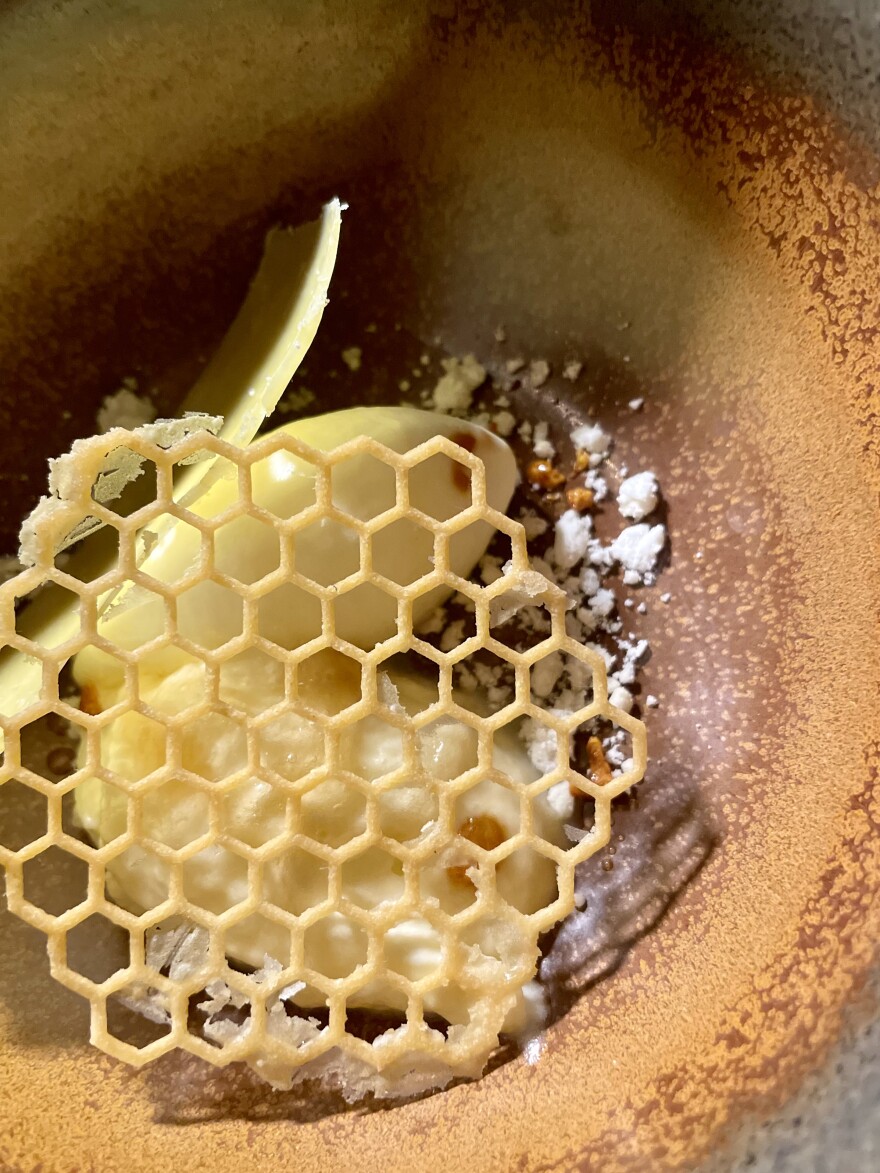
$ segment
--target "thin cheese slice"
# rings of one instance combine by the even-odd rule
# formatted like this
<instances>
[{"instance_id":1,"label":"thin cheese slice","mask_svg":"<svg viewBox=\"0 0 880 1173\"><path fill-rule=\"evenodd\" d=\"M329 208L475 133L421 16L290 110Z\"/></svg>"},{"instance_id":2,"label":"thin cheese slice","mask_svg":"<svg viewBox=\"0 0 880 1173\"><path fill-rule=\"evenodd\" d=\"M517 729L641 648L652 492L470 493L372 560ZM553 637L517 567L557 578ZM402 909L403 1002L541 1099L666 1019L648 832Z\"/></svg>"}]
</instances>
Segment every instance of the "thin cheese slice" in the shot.
<instances>
[{"instance_id":1,"label":"thin cheese slice","mask_svg":"<svg viewBox=\"0 0 880 1173\"><path fill-rule=\"evenodd\" d=\"M182 411L224 416L220 436L243 446L253 439L265 418L271 413L310 346L320 323L337 254L342 207L338 199L325 205L320 219L292 230L277 228L269 232L262 261L244 304L218 350L182 406ZM60 647L77 635L78 615L69 593L48 585L14 624L18 633L45 648ZM42 681L41 664L13 647L0 649L0 713L11 717L39 701ZM85 541L66 569L72 577L91 581L103 566L110 567L110 546L98 532ZM186 504L194 500L213 483L212 461L194 465L180 482L179 499ZM12 595L5 600L11 609ZM114 592L101 604L106 606Z\"/></svg>"}]
</instances>

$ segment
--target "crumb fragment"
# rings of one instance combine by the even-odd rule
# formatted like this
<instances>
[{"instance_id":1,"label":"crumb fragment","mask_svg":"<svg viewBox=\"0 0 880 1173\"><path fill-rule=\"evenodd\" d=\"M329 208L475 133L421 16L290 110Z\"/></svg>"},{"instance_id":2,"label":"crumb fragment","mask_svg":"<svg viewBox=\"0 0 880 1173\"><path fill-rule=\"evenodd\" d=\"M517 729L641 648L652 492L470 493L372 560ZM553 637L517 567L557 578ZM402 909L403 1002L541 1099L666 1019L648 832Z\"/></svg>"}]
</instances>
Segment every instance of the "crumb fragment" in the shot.
<instances>
[{"instance_id":1,"label":"crumb fragment","mask_svg":"<svg viewBox=\"0 0 880 1173\"><path fill-rule=\"evenodd\" d=\"M556 562L561 568L569 569L583 559L587 552L592 534L592 519L588 516L583 516L572 508L563 513L556 523L555 529L554 556Z\"/></svg>"},{"instance_id":2,"label":"crumb fragment","mask_svg":"<svg viewBox=\"0 0 880 1173\"><path fill-rule=\"evenodd\" d=\"M641 409L645 401L643 397L638 397L628 401L628 407L630 411L637 412Z\"/></svg>"},{"instance_id":3,"label":"crumb fragment","mask_svg":"<svg viewBox=\"0 0 880 1173\"><path fill-rule=\"evenodd\" d=\"M315 400L316 396L311 390L305 387L298 387L288 391L278 406L279 410L283 413L291 413L301 411L311 405Z\"/></svg>"},{"instance_id":4,"label":"crumb fragment","mask_svg":"<svg viewBox=\"0 0 880 1173\"><path fill-rule=\"evenodd\" d=\"M598 424L590 423L579 426L571 434L571 441L576 448L589 454L589 467L596 467L607 454L610 448L611 438Z\"/></svg>"},{"instance_id":5,"label":"crumb fragment","mask_svg":"<svg viewBox=\"0 0 880 1173\"><path fill-rule=\"evenodd\" d=\"M640 523L625 528L612 543L610 547L610 556L619 563L624 571L624 582L628 585L636 585L653 581L652 574L658 557L666 542L666 528L661 524L651 526L646 523Z\"/></svg>"},{"instance_id":6,"label":"crumb fragment","mask_svg":"<svg viewBox=\"0 0 880 1173\"><path fill-rule=\"evenodd\" d=\"M452 357L440 360L444 373L427 399L435 411L445 414L461 414L467 411L472 404L474 391L485 381L486 371L472 353L461 359Z\"/></svg>"},{"instance_id":7,"label":"crumb fragment","mask_svg":"<svg viewBox=\"0 0 880 1173\"><path fill-rule=\"evenodd\" d=\"M529 380L533 388L537 389L543 386L546 382L549 376L551 369L549 363L544 360L535 360L529 363Z\"/></svg>"},{"instance_id":8,"label":"crumb fragment","mask_svg":"<svg viewBox=\"0 0 880 1173\"><path fill-rule=\"evenodd\" d=\"M104 433L116 427L128 429L133 429L153 422L156 417L156 410L150 398L136 394L138 384L136 379L129 377L124 382L123 386L114 393L105 397L97 415L97 426L100 433Z\"/></svg>"},{"instance_id":9,"label":"crumb fragment","mask_svg":"<svg viewBox=\"0 0 880 1173\"><path fill-rule=\"evenodd\" d=\"M617 499L619 512L625 517L640 521L655 509L659 500L659 488L657 478L653 472L646 471L627 477L620 485Z\"/></svg>"},{"instance_id":10,"label":"crumb fragment","mask_svg":"<svg viewBox=\"0 0 880 1173\"><path fill-rule=\"evenodd\" d=\"M533 428L532 438L533 450L538 457L545 459L552 459L556 453L555 447L549 439L549 424L545 421L539 421Z\"/></svg>"},{"instance_id":11,"label":"crumb fragment","mask_svg":"<svg viewBox=\"0 0 880 1173\"><path fill-rule=\"evenodd\" d=\"M570 360L564 364L562 375L565 379L573 382L578 379L583 369L583 363L577 360Z\"/></svg>"},{"instance_id":12,"label":"crumb fragment","mask_svg":"<svg viewBox=\"0 0 880 1173\"><path fill-rule=\"evenodd\" d=\"M496 433L505 438L511 435L516 426L516 418L509 410L501 410L491 417L491 422Z\"/></svg>"},{"instance_id":13,"label":"crumb fragment","mask_svg":"<svg viewBox=\"0 0 880 1173\"><path fill-rule=\"evenodd\" d=\"M342 350L341 357L343 361L350 371L355 372L359 370L362 364L362 349L356 345Z\"/></svg>"}]
</instances>

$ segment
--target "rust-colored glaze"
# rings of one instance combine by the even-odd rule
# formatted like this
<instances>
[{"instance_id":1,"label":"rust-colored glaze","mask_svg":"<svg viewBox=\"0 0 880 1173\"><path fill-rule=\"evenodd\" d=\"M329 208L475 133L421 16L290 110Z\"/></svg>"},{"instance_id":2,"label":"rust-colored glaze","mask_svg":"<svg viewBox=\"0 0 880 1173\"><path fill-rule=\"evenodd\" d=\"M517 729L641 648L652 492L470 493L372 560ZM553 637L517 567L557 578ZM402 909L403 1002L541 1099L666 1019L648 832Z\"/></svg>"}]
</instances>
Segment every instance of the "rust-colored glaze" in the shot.
<instances>
[{"instance_id":1,"label":"rust-colored glaze","mask_svg":"<svg viewBox=\"0 0 880 1173\"><path fill-rule=\"evenodd\" d=\"M303 377L323 405L391 401L426 347L477 357L501 373L509 356L547 359L555 373L575 354L585 366L575 385L552 377L536 396L522 385L509 393L516 418L547 419L565 468L571 421L597 417L618 440L613 459L657 471L668 507L671 561L660 582L673 601L627 621L653 644L642 685L662 702L648 717L655 761L636 801L621 805L613 870L590 866L582 881L612 916L643 902L648 932L622 938L609 963L578 941L569 1009L550 1029L540 1063L503 1062L480 1082L389 1110L349 1111L338 1098L309 1091L270 1092L246 1072L171 1057L137 1072L88 1049L85 1009L51 981L40 937L5 918L0 963L0 1076L6 1095L0 1128L0 1167L121 1170L203 1168L398 1170L696 1169L746 1117L770 1113L828 1053L871 964L880 932L877 686L876 631L878 466L876 308L880 301L880 229L876 216L877 158L848 145L832 122L790 85L776 93L739 63L701 45L697 26L657 33L644 11L629 29L618 5L606 24L534 4L526 17L484 5L444 18L392 0L366 0L326 29L325 7L229 2L222 19L189 0L145 17L129 6L19 6L0 17L0 94L16 115L5 145L2 296L3 533L11 550L18 518L44 489L45 459L93 428L95 406L129 373L169 412L235 311L268 224L314 212L320 197L339 191L351 204L325 322ZM364 336L364 365L357 375L340 370L339 351ZM595 522L611 533L613 502Z\"/></svg>"},{"instance_id":2,"label":"rust-colored glaze","mask_svg":"<svg viewBox=\"0 0 880 1173\"><path fill-rule=\"evenodd\" d=\"M471 477L470 469L458 461L452 461L452 478L454 486L462 492L470 491ZM469 452L473 452L476 446L476 441L473 435L463 431L451 435L452 441Z\"/></svg>"}]
</instances>

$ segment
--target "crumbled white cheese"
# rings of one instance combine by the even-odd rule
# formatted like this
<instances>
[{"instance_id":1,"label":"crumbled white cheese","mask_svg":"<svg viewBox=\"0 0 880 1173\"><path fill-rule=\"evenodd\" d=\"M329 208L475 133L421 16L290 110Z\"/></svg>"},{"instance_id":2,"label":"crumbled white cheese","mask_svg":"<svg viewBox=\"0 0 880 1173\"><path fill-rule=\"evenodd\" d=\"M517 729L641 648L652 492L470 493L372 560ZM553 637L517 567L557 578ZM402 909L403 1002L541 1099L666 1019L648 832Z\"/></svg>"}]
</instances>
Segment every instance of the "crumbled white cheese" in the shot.
<instances>
[{"instance_id":1,"label":"crumbled white cheese","mask_svg":"<svg viewBox=\"0 0 880 1173\"><path fill-rule=\"evenodd\" d=\"M525 360L520 357L515 357L505 361L505 368L508 374L513 375L520 371L525 365Z\"/></svg>"},{"instance_id":2,"label":"crumbled white cheese","mask_svg":"<svg viewBox=\"0 0 880 1173\"><path fill-rule=\"evenodd\" d=\"M342 359L345 364L353 373L360 369L362 362L362 349L356 345L342 350L341 355Z\"/></svg>"},{"instance_id":3,"label":"crumbled white cheese","mask_svg":"<svg viewBox=\"0 0 880 1173\"><path fill-rule=\"evenodd\" d=\"M639 411L642 407L645 401L643 397L639 397L631 400L628 403L629 410L635 412Z\"/></svg>"},{"instance_id":4,"label":"crumbled white cheese","mask_svg":"<svg viewBox=\"0 0 880 1173\"><path fill-rule=\"evenodd\" d=\"M571 441L578 450L582 450L597 455L605 453L609 450L611 437L602 428L599 424L589 423L579 426L571 432Z\"/></svg>"},{"instance_id":5,"label":"crumbled white cheese","mask_svg":"<svg viewBox=\"0 0 880 1173\"><path fill-rule=\"evenodd\" d=\"M575 510L571 509L564 512L555 524L554 557L556 564L565 569L570 569L585 557L589 547L592 534L592 520L589 515L581 515Z\"/></svg>"},{"instance_id":6,"label":"crumbled white cheese","mask_svg":"<svg viewBox=\"0 0 880 1173\"><path fill-rule=\"evenodd\" d=\"M437 383L429 399L435 411L445 414L453 414L465 412L470 408L473 398L473 393L485 380L487 372L472 353L461 359L453 358L442 359L441 363L444 373Z\"/></svg>"},{"instance_id":7,"label":"crumbled white cheese","mask_svg":"<svg viewBox=\"0 0 880 1173\"><path fill-rule=\"evenodd\" d=\"M502 576L502 559L486 553L480 561L479 568L481 581L486 585L490 585Z\"/></svg>"},{"instance_id":8,"label":"crumbled white cheese","mask_svg":"<svg viewBox=\"0 0 880 1173\"><path fill-rule=\"evenodd\" d=\"M440 642L440 650L444 652L450 652L464 640L464 620L459 619L449 624L443 632Z\"/></svg>"},{"instance_id":9,"label":"crumbled white cheese","mask_svg":"<svg viewBox=\"0 0 880 1173\"><path fill-rule=\"evenodd\" d=\"M611 544L610 551L612 558L620 563L624 571L624 580L629 586L648 581L647 576L652 574L658 557L666 542L666 528L661 524L651 526L646 523L639 523L625 528Z\"/></svg>"},{"instance_id":10,"label":"crumbled white cheese","mask_svg":"<svg viewBox=\"0 0 880 1173\"><path fill-rule=\"evenodd\" d=\"M585 479L585 486L593 492L595 502L600 503L606 499L608 495L608 487L605 478L593 469L590 469L587 473Z\"/></svg>"},{"instance_id":11,"label":"crumbled white cheese","mask_svg":"<svg viewBox=\"0 0 880 1173\"><path fill-rule=\"evenodd\" d=\"M600 588L600 580L596 570L591 567L586 567L582 570L579 582L580 591L584 596L589 597L595 595Z\"/></svg>"},{"instance_id":12,"label":"crumbled white cheese","mask_svg":"<svg viewBox=\"0 0 880 1173\"><path fill-rule=\"evenodd\" d=\"M516 418L509 410L501 410L491 417L491 421L497 434L505 438L511 435L516 425Z\"/></svg>"},{"instance_id":13,"label":"crumbled white cheese","mask_svg":"<svg viewBox=\"0 0 880 1173\"><path fill-rule=\"evenodd\" d=\"M672 598L671 592L664 592L660 597L660 601L665 604L669 604Z\"/></svg>"},{"instance_id":14,"label":"crumbled white cheese","mask_svg":"<svg viewBox=\"0 0 880 1173\"><path fill-rule=\"evenodd\" d=\"M529 363L529 381L533 388L539 388L544 385L548 378L550 373L550 366L545 360L535 360Z\"/></svg>"},{"instance_id":15,"label":"crumbled white cheese","mask_svg":"<svg viewBox=\"0 0 880 1173\"><path fill-rule=\"evenodd\" d=\"M612 705L628 713L632 710L634 699L632 694L629 689L622 685L618 684L609 694L609 700Z\"/></svg>"},{"instance_id":16,"label":"crumbled white cheese","mask_svg":"<svg viewBox=\"0 0 880 1173\"><path fill-rule=\"evenodd\" d=\"M532 438L533 448L535 455L543 459L552 459L556 453L555 447L549 439L549 424L545 421L541 421L534 426Z\"/></svg>"},{"instance_id":17,"label":"crumbled white cheese","mask_svg":"<svg viewBox=\"0 0 880 1173\"><path fill-rule=\"evenodd\" d=\"M137 381L130 378L125 381L125 385L114 393L105 397L97 415L97 426L100 433L104 433L116 427L132 429L154 422L156 415L156 410L149 398L136 395Z\"/></svg>"},{"instance_id":18,"label":"crumbled white cheese","mask_svg":"<svg viewBox=\"0 0 880 1173\"><path fill-rule=\"evenodd\" d=\"M573 382L577 380L583 369L583 363L577 360L571 360L565 363L563 370L563 378Z\"/></svg>"},{"instance_id":19,"label":"crumbled white cheese","mask_svg":"<svg viewBox=\"0 0 880 1173\"><path fill-rule=\"evenodd\" d=\"M568 782L561 781L550 788L546 793L547 803L551 810L561 819L570 819L574 816L575 802Z\"/></svg>"},{"instance_id":20,"label":"crumbled white cheese","mask_svg":"<svg viewBox=\"0 0 880 1173\"><path fill-rule=\"evenodd\" d=\"M656 696L652 694L648 694L646 698L646 705L653 708L659 706L659 700Z\"/></svg>"},{"instance_id":21,"label":"crumbled white cheese","mask_svg":"<svg viewBox=\"0 0 880 1173\"><path fill-rule=\"evenodd\" d=\"M531 691L537 698L546 699L553 692L557 685L563 670L563 661L559 652L552 652L551 654L538 661L531 667L530 674Z\"/></svg>"},{"instance_id":22,"label":"crumbled white cheese","mask_svg":"<svg viewBox=\"0 0 880 1173\"><path fill-rule=\"evenodd\" d=\"M616 602L614 594L611 590L603 588L597 591L593 596L588 599L588 605L591 611L597 616L605 618L613 612Z\"/></svg>"},{"instance_id":23,"label":"crumbled white cheese","mask_svg":"<svg viewBox=\"0 0 880 1173\"><path fill-rule=\"evenodd\" d=\"M648 470L633 475L622 481L619 487L617 501L621 515L639 522L656 508L659 498L659 488L656 475Z\"/></svg>"},{"instance_id":24,"label":"crumbled white cheese","mask_svg":"<svg viewBox=\"0 0 880 1173\"><path fill-rule=\"evenodd\" d=\"M528 541L543 535L549 527L549 522L544 518L536 514L527 512L522 515L520 519L524 529Z\"/></svg>"},{"instance_id":25,"label":"crumbled white cheese","mask_svg":"<svg viewBox=\"0 0 880 1173\"><path fill-rule=\"evenodd\" d=\"M316 396L313 391L305 387L296 387L285 393L284 397L278 406L278 410L284 414L295 413L303 410L315 401Z\"/></svg>"}]
</instances>

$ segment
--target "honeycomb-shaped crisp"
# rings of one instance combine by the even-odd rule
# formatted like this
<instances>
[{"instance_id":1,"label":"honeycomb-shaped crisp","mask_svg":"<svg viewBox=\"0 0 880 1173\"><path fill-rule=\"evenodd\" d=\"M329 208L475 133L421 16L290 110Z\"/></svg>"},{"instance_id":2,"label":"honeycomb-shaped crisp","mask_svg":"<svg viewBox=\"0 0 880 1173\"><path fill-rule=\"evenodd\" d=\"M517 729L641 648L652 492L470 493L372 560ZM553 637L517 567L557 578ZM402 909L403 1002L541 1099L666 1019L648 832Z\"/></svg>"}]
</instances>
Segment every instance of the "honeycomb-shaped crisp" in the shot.
<instances>
[{"instance_id":1,"label":"honeycomb-shaped crisp","mask_svg":"<svg viewBox=\"0 0 880 1173\"><path fill-rule=\"evenodd\" d=\"M523 988L536 972L538 935L572 911L574 868L608 842L612 799L643 776L646 743L641 723L609 705L603 661L565 634L565 594L530 569L523 528L487 505L485 467L475 455L440 435L402 455L364 437L324 454L277 432L242 450L202 431L164 447L137 433L115 432L87 443L91 462L124 444L147 467L150 492L131 512L96 499L91 474L66 487L63 511L37 533L35 565L0 588L5 657L39 686L0 716L6 747L0 775L0 848L11 911L46 934L53 976L91 1003L91 1041L111 1055L139 1065L177 1046L218 1065L245 1059L276 1085L316 1073L342 1082L350 1094L416 1091L480 1073L501 1032L525 1028ZM530 673L559 652L580 663L592 686L591 704L576 713L548 712L534 700ZM492 585L478 585L457 572L450 551L458 535L474 524L497 528L509 537L512 558ZM474 622L452 651L441 651L413 630L413 604L456 591L470 602ZM505 668L515 683L505 707L487 715L452 691L453 668L477 654ZM313 487L308 506L286 517L265 507L253 469L269 468L280 452L296 457ZM578 739L601 723L624 728L632 740L631 767L613 776L576 751ZM431 477L452 476L469 488L468 503L451 516L432 516L429 495L410 500L410 473L430 462ZM372 483L384 482L377 513L358 517L337 507L333 478L353 459ZM196 458L216 460L209 473L229 490L219 514L175 493L178 471ZM35 631L17 604L37 587L55 591L77 621ZM540 723L551 747L552 769L536 778L514 730L523 717ZM55 558L64 533L103 524L104 561ZM585 797L586 832L568 833L546 797L553 787ZM545 619L525 648L504 639L508 618L524 605L541 608ZM365 615L375 618L374 639L348 640ZM121 1007L136 1008L139 1029L119 1027ZM169 533L177 534L178 557L161 557Z\"/></svg>"}]
</instances>

